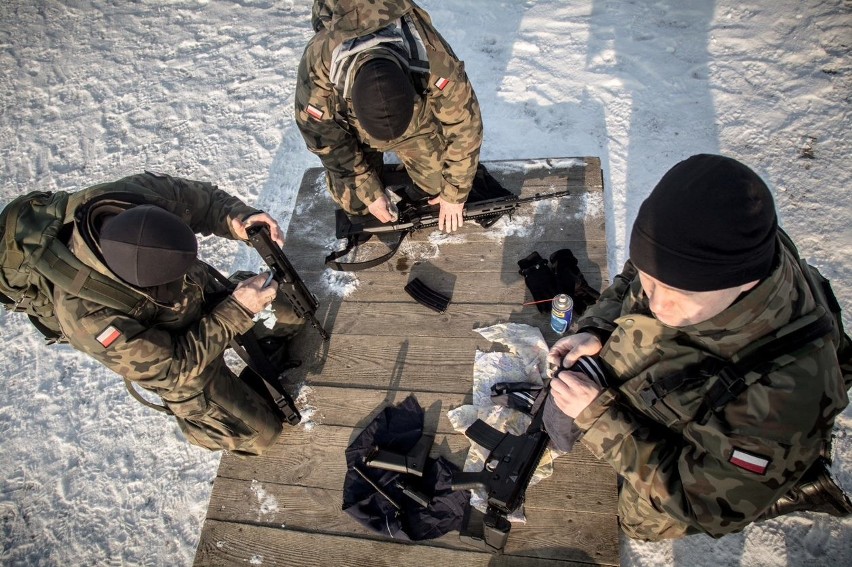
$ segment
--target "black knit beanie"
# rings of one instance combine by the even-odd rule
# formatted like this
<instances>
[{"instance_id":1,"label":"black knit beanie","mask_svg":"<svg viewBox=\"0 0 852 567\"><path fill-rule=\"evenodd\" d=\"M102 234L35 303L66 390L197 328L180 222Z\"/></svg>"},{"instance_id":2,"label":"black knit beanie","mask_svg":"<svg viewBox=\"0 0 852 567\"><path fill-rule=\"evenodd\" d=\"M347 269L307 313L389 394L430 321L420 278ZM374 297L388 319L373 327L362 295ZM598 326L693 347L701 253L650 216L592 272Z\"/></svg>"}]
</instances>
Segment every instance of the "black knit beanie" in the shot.
<instances>
[{"instance_id":1,"label":"black knit beanie","mask_svg":"<svg viewBox=\"0 0 852 567\"><path fill-rule=\"evenodd\" d=\"M630 244L630 258L636 267L667 285L689 291L712 291L730 288L765 278L771 272L776 244L777 220L772 194L760 177L744 164L724 156L701 154L689 158L677 164L666 173L641 206L632 229Z\"/></svg>"},{"instance_id":2,"label":"black knit beanie","mask_svg":"<svg viewBox=\"0 0 852 567\"><path fill-rule=\"evenodd\" d=\"M364 63L357 72L353 84L351 95L352 104L358 121L367 133L380 141L390 141L403 134L411 121L416 94L408 75L398 63L386 58L373 58Z\"/></svg>"},{"instance_id":3,"label":"black knit beanie","mask_svg":"<svg viewBox=\"0 0 852 567\"><path fill-rule=\"evenodd\" d=\"M104 261L110 269L125 282L138 287L151 287L170 283L183 277L196 258L198 244L194 233L179 217L159 207L152 205L140 205L122 212L106 221L100 231L99 243Z\"/></svg>"}]
</instances>

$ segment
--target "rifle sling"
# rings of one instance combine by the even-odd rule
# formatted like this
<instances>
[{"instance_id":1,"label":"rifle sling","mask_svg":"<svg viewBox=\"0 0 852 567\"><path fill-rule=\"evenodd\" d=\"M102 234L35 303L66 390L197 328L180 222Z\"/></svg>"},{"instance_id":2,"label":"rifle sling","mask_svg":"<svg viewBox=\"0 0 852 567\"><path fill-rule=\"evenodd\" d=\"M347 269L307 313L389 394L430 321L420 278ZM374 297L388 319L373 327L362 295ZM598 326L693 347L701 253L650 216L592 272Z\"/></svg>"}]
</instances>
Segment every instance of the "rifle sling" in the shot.
<instances>
[{"instance_id":1,"label":"rifle sling","mask_svg":"<svg viewBox=\"0 0 852 567\"><path fill-rule=\"evenodd\" d=\"M346 246L343 250L330 253L325 259L325 265L329 268L338 271L360 271L374 267L386 262L395 255L402 242L414 229L410 228L399 232L398 240L394 244L390 245L390 250L385 254L375 258L361 262L338 262L339 259L347 255L361 244L356 236L348 236Z\"/></svg>"},{"instance_id":2,"label":"rifle sling","mask_svg":"<svg viewBox=\"0 0 852 567\"><path fill-rule=\"evenodd\" d=\"M133 385L132 381L124 377L124 381L126 388L132 397L141 404L160 412L166 413L173 416L173 412L168 407L151 402L144 398L136 389Z\"/></svg>"},{"instance_id":3,"label":"rifle sling","mask_svg":"<svg viewBox=\"0 0 852 567\"><path fill-rule=\"evenodd\" d=\"M234 339L231 343L232 348L261 380L271 396L276 406L290 425L297 425L301 420L301 416L292 398L286 391L280 381L280 374L268 359L261 349L252 329Z\"/></svg>"},{"instance_id":4,"label":"rifle sling","mask_svg":"<svg viewBox=\"0 0 852 567\"><path fill-rule=\"evenodd\" d=\"M756 371L762 373L769 369L762 368L762 364L770 364L772 360L777 358L817 339L827 336L832 331L832 320L822 307L818 306L814 313L815 318L804 325L785 335L773 337L765 343L759 343L742 356L736 356L737 360L723 367L719 373L717 379L708 390L697 411L694 420L698 423L705 424L713 414L723 411L726 405L738 397L749 385L745 377L749 372Z\"/></svg>"}]
</instances>

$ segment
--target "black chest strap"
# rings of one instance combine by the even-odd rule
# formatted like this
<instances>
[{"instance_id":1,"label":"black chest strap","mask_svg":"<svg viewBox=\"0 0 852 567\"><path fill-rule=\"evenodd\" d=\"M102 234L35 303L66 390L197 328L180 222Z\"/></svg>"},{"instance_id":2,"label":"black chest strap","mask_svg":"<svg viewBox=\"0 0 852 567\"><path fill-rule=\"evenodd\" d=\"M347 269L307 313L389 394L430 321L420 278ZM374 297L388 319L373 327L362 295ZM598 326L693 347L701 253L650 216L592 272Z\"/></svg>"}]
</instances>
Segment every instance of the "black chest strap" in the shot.
<instances>
[{"instance_id":1,"label":"black chest strap","mask_svg":"<svg viewBox=\"0 0 852 567\"><path fill-rule=\"evenodd\" d=\"M705 424L711 415L723 411L726 405L743 393L749 386L745 376L751 372L766 373L771 369L772 363L784 355L794 352L805 345L830 334L833 328L832 317L821 307L817 307L811 314L772 333L735 354L730 360L709 356L700 362L686 367L680 371L660 378L639 392L640 396L650 407L676 390L694 387L698 383L716 379L707 391L693 419L697 423Z\"/></svg>"}]
</instances>

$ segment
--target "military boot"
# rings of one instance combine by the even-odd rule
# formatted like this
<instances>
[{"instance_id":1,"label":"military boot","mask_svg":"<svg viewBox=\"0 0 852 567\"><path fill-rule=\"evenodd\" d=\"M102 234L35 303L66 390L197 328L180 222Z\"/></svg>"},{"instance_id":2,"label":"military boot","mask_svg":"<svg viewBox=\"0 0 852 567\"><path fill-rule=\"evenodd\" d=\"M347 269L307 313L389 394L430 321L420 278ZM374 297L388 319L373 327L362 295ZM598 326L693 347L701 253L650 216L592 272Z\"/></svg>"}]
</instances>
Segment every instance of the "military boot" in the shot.
<instances>
[{"instance_id":1,"label":"military boot","mask_svg":"<svg viewBox=\"0 0 852 567\"><path fill-rule=\"evenodd\" d=\"M852 503L849 498L831 477L828 468L828 462L820 457L796 485L768 509L758 520L764 520L799 511L812 511L826 513L833 516L842 517L852 514Z\"/></svg>"}]
</instances>

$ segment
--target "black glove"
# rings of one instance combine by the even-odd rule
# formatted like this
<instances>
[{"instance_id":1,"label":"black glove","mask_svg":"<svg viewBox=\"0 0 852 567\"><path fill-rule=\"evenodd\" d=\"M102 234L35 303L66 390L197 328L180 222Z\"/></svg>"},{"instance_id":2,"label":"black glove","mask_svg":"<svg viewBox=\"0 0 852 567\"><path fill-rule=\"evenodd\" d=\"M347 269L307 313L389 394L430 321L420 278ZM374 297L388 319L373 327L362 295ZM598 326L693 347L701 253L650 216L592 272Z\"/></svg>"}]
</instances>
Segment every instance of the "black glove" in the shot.
<instances>
[{"instance_id":1,"label":"black glove","mask_svg":"<svg viewBox=\"0 0 852 567\"><path fill-rule=\"evenodd\" d=\"M573 311L575 316L581 315L587 307L595 304L601 293L589 286L583 274L578 268L578 260L568 248L555 251L550 257L550 262L555 275L557 293L564 293L570 295L574 301Z\"/></svg>"},{"instance_id":2,"label":"black glove","mask_svg":"<svg viewBox=\"0 0 852 567\"><path fill-rule=\"evenodd\" d=\"M529 256L518 261L519 273L524 276L525 282L535 301L543 301L536 305L538 309L541 313L549 313L551 309L551 301L546 301L553 298L557 292L557 282L554 274L548 265L548 261L544 259L536 252L532 252Z\"/></svg>"}]
</instances>

